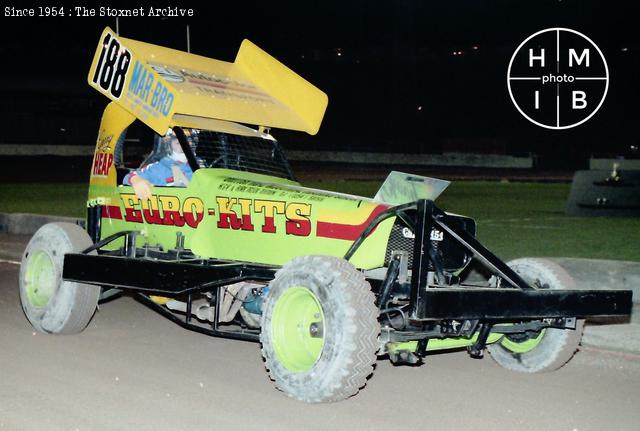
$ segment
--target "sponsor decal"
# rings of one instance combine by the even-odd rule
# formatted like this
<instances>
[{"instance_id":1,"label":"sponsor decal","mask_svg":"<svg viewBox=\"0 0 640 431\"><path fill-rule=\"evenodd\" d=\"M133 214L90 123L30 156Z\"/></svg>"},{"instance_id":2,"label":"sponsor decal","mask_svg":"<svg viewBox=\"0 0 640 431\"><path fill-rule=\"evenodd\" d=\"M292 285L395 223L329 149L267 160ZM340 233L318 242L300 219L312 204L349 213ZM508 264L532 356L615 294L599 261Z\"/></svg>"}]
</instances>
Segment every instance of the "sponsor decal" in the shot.
<instances>
[{"instance_id":1,"label":"sponsor decal","mask_svg":"<svg viewBox=\"0 0 640 431\"><path fill-rule=\"evenodd\" d=\"M160 81L156 79L151 69L136 59L128 88L128 97L136 99L147 107L147 111L156 118L159 114L166 118L171 111L175 98L174 94Z\"/></svg>"},{"instance_id":2,"label":"sponsor decal","mask_svg":"<svg viewBox=\"0 0 640 431\"><path fill-rule=\"evenodd\" d=\"M410 239L415 239L415 235L408 227L404 227L402 230L402 233L403 237Z\"/></svg>"},{"instance_id":3,"label":"sponsor decal","mask_svg":"<svg viewBox=\"0 0 640 431\"><path fill-rule=\"evenodd\" d=\"M310 236L312 231L312 204L294 201L240 198L227 196L215 196L216 208L205 208L203 201L199 198L193 197L182 199L176 196L166 195L153 195L149 200L142 200L133 193L120 193L122 211L120 206L104 206L102 212L102 217L123 220L130 222L196 228L204 218L205 214L216 217L216 225L218 229L223 229L272 234L283 234L297 236ZM317 220L316 225L316 236L327 238L352 241L358 238L374 217L386 209L387 205L379 205L372 210L365 221L358 224L341 223Z\"/></svg>"},{"instance_id":4,"label":"sponsor decal","mask_svg":"<svg viewBox=\"0 0 640 431\"><path fill-rule=\"evenodd\" d=\"M279 233L275 221L277 217L283 217L285 221L284 231L287 235L304 236L309 236L311 232L311 205L306 203L237 198L216 196L218 218L216 226L220 229L226 229L252 231L259 229L264 233ZM124 211L124 217L118 206L107 206L103 208L102 216L106 218L123 219L128 222L196 228L203 219L205 214L205 207L201 199L194 197L189 197L183 200L175 196L165 195L153 195L149 200L142 200L133 193L122 193L120 197ZM254 226L253 216L258 213L264 214L264 222L258 226ZM207 209L207 214L212 216L216 214L216 209Z\"/></svg>"},{"instance_id":5,"label":"sponsor decal","mask_svg":"<svg viewBox=\"0 0 640 431\"><path fill-rule=\"evenodd\" d=\"M434 229L433 228L430 234L430 240L433 241L443 241L444 237L444 233L438 230Z\"/></svg>"},{"instance_id":6,"label":"sponsor decal","mask_svg":"<svg viewBox=\"0 0 640 431\"><path fill-rule=\"evenodd\" d=\"M134 57L132 52L124 45L113 32L106 31L98 46L96 54L98 59L89 77L89 83L111 99L119 101L123 106L141 120L157 131L164 132L173 113L173 109L176 96L169 82L173 82L180 78L174 71L161 69L158 65L159 72L155 72L151 66ZM163 75L167 80L161 79Z\"/></svg>"},{"instance_id":7,"label":"sponsor decal","mask_svg":"<svg viewBox=\"0 0 640 431\"><path fill-rule=\"evenodd\" d=\"M184 78L180 72L174 70L167 66L163 66L158 64L148 62L148 65L157 73L164 79L169 82L175 83L179 83L184 82Z\"/></svg>"},{"instance_id":8,"label":"sponsor decal","mask_svg":"<svg viewBox=\"0 0 640 431\"><path fill-rule=\"evenodd\" d=\"M227 76L221 75L215 75L200 71L196 71L181 67L149 62L147 64L166 81L176 84L189 86L198 91L203 93L221 97L253 101L258 102L275 104L275 102L270 95L262 91L250 82L233 79Z\"/></svg>"},{"instance_id":9,"label":"sponsor decal","mask_svg":"<svg viewBox=\"0 0 640 431\"><path fill-rule=\"evenodd\" d=\"M120 195L125 212L124 220L129 222L176 226L180 227L185 226L196 228L202 220L204 216L204 205L201 199L194 197L188 197L181 201L179 197L167 195L152 195L150 199L144 200L132 193L123 193ZM118 207L116 211L109 207L107 214L121 215L120 217L112 216L109 218L123 218Z\"/></svg>"},{"instance_id":10,"label":"sponsor decal","mask_svg":"<svg viewBox=\"0 0 640 431\"><path fill-rule=\"evenodd\" d=\"M443 241L444 237L444 233L438 230L434 229L430 232L430 240L433 241ZM403 237L410 239L415 239L415 234L407 227L402 228L402 233Z\"/></svg>"},{"instance_id":11,"label":"sponsor decal","mask_svg":"<svg viewBox=\"0 0 640 431\"><path fill-rule=\"evenodd\" d=\"M259 227L262 233L277 233L277 227L275 221L276 217L285 217L285 231L286 235L309 236L311 232L311 224L310 220L312 205L305 203L255 199L232 198L218 196L217 199L219 219L217 224L217 228L251 231L256 230L252 221L252 215L259 213L264 214L264 223Z\"/></svg>"},{"instance_id":12,"label":"sponsor decal","mask_svg":"<svg viewBox=\"0 0 640 431\"><path fill-rule=\"evenodd\" d=\"M104 137L101 132L100 136L99 136L93 163L92 171L91 175L94 177L107 177L110 170L113 165L113 154L111 150L111 144L113 140L113 134L105 136Z\"/></svg>"}]
</instances>

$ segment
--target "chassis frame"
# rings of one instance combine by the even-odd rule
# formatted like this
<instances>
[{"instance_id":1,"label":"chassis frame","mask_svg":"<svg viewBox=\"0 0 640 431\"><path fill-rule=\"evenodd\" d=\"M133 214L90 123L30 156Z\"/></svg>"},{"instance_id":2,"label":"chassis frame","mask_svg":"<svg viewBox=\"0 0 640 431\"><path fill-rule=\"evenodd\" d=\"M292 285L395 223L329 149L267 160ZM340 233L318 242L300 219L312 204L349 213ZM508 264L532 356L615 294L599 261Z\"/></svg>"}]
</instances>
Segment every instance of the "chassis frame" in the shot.
<instances>
[{"instance_id":1,"label":"chassis frame","mask_svg":"<svg viewBox=\"0 0 640 431\"><path fill-rule=\"evenodd\" d=\"M480 356L490 333L510 333L540 330L547 327L575 328L576 318L625 316L631 313L632 292L621 290L558 290L542 289L532 286L467 232L447 223L447 215L430 200L419 200L411 203L391 207L374 217L343 257L348 261L372 231L383 221L391 217L397 217L405 222L415 234L412 266L409 275L406 254L394 253L382 279L369 279L377 299L380 317L399 311L405 322L399 331L393 324L383 326L381 340L393 342L418 341L417 355L424 356L429 339L472 335L478 333L476 341L468 348L471 356ZM66 254L64 259L63 278L70 281L99 285L111 289L103 293L103 298L122 291L132 292L138 300L184 328L212 336L260 342L260 330L246 328L224 329L218 321L222 295L226 286L243 281L258 281L266 284L274 278L277 267L243 262L234 262L198 258L182 247L179 233L174 250L162 251L136 245L137 231L122 231L99 241L101 207L89 207L87 230L96 243L80 253ZM494 287L462 284L456 276L444 273L437 257L438 242L430 239L433 231L445 232L464 247L495 276ZM211 292L211 302L216 311L211 326L193 320L191 312L193 293ZM186 297L186 312L184 318L151 300L149 294ZM391 296L402 295L407 299L401 307L386 308ZM115 251L103 251L102 247L124 236L124 246ZM88 254L97 250L98 254Z\"/></svg>"}]
</instances>

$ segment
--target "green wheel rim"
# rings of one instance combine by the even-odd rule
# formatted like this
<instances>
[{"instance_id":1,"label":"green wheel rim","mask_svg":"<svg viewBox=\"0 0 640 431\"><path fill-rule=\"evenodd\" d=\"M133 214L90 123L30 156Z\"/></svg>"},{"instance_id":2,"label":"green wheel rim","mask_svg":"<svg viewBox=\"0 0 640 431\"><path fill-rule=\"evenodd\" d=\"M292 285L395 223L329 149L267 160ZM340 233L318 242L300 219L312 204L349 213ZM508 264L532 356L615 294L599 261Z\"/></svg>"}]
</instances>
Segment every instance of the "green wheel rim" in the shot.
<instances>
[{"instance_id":1,"label":"green wheel rim","mask_svg":"<svg viewBox=\"0 0 640 431\"><path fill-rule=\"evenodd\" d=\"M273 310L271 331L275 354L280 363L291 372L302 372L310 370L320 357L324 346L324 316L322 308L317 298L309 289L302 287L293 287L286 290L277 301Z\"/></svg>"},{"instance_id":2,"label":"green wheel rim","mask_svg":"<svg viewBox=\"0 0 640 431\"><path fill-rule=\"evenodd\" d=\"M503 347L514 353L523 354L521 353L526 353L534 349L541 341L544 337L545 329L542 329L536 336L522 341L517 341L510 339L506 336L502 338L501 344Z\"/></svg>"},{"instance_id":3,"label":"green wheel rim","mask_svg":"<svg viewBox=\"0 0 640 431\"><path fill-rule=\"evenodd\" d=\"M55 293L56 289L56 273L54 264L49 255L43 251L37 251L30 254L26 263L27 267L25 273L25 289L28 300L32 306L39 308L45 307L49 302Z\"/></svg>"}]
</instances>

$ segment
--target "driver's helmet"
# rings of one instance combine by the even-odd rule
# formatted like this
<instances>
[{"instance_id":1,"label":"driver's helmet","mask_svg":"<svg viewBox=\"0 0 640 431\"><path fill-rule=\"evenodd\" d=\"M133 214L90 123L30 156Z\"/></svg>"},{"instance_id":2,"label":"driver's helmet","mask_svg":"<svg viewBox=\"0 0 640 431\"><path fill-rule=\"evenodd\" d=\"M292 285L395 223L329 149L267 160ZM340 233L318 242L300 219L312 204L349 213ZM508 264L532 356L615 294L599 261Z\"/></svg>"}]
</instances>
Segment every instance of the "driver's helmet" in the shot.
<instances>
[{"instance_id":1,"label":"driver's helmet","mask_svg":"<svg viewBox=\"0 0 640 431\"><path fill-rule=\"evenodd\" d=\"M186 156L174 131L170 127L165 135L165 136L161 138L161 148L162 153L176 162L184 163L188 162Z\"/></svg>"},{"instance_id":2,"label":"driver's helmet","mask_svg":"<svg viewBox=\"0 0 640 431\"><path fill-rule=\"evenodd\" d=\"M154 137L154 145L152 153L145 159L141 165L143 167L159 161L165 158L169 158L178 163L187 163L187 158L183 151L178 139L173 130L169 128L164 136L156 135Z\"/></svg>"}]
</instances>

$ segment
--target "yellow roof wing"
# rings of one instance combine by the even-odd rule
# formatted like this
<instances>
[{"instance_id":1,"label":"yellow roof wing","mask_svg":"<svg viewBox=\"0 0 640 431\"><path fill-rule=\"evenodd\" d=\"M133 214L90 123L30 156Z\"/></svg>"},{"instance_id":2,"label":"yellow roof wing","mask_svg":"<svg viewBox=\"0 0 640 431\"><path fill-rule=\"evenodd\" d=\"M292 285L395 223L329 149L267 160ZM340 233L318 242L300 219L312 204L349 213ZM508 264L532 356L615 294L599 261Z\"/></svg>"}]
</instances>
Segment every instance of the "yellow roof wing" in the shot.
<instances>
[{"instance_id":1,"label":"yellow roof wing","mask_svg":"<svg viewBox=\"0 0 640 431\"><path fill-rule=\"evenodd\" d=\"M117 36L108 26L103 32L95 54L88 77L89 84L122 106L161 135L174 123L173 114L182 114L299 131L316 134L318 130L328 103L327 95L252 43L245 39L233 63L221 61Z\"/></svg>"}]
</instances>

